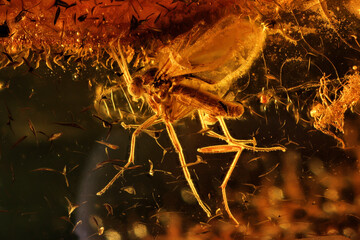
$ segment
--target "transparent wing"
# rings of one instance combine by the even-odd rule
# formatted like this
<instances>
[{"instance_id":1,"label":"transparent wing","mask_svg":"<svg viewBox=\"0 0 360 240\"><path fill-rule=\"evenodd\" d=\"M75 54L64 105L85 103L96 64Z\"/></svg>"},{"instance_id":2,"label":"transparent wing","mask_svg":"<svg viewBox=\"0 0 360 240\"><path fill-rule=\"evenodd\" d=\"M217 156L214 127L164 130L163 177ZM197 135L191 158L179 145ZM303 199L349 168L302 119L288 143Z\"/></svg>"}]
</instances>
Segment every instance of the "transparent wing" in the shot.
<instances>
[{"instance_id":1,"label":"transparent wing","mask_svg":"<svg viewBox=\"0 0 360 240\"><path fill-rule=\"evenodd\" d=\"M200 24L188 33L179 36L168 46L163 48L160 52L159 57L159 70L158 75L165 75L172 77L190 74L214 85L213 88L226 88L236 79L243 75L250 67L261 51L263 45L265 40L265 33L259 25L247 19L244 19L234 15L230 15L222 19L213 26L207 30L205 24Z\"/></svg>"}]
</instances>

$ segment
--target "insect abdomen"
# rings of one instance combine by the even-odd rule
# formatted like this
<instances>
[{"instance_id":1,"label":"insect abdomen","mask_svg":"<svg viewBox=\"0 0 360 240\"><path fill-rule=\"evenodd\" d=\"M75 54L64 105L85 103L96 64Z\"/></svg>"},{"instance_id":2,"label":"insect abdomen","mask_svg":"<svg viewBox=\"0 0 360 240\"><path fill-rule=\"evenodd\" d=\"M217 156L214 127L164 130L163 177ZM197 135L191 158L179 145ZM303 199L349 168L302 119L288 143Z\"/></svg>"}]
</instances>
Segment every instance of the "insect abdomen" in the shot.
<instances>
[{"instance_id":1,"label":"insect abdomen","mask_svg":"<svg viewBox=\"0 0 360 240\"><path fill-rule=\"evenodd\" d=\"M216 95L186 86L179 84L172 86L171 91L172 95L176 97L179 102L187 106L191 106L195 109L202 110L206 112L210 115L216 117L216 116L231 117L240 117L244 111L244 107L240 103L232 102L227 101L223 100Z\"/></svg>"}]
</instances>

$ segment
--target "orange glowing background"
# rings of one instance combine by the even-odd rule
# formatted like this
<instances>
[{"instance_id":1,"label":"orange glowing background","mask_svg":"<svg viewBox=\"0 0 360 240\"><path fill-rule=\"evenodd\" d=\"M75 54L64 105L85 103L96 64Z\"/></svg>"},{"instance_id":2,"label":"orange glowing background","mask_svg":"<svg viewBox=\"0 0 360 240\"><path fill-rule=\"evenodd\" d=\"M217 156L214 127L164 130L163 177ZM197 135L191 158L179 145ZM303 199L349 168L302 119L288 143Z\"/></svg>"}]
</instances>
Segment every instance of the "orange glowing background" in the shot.
<instances>
[{"instance_id":1,"label":"orange glowing background","mask_svg":"<svg viewBox=\"0 0 360 240\"><path fill-rule=\"evenodd\" d=\"M242 1L226 0L222 1L208 0L192 1L156 0L142 0L120 1L113 0L93 1L61 0L51 1L13 0L4 2L0 5L1 41L3 46L12 46L12 54L20 48L27 48L40 49L43 45L66 48L90 47L94 49L102 48L115 39L121 38L126 40L135 39L142 34L154 32L159 33L170 33L166 29L178 34L189 29L192 25L201 20L213 21L221 16L234 12L246 13L253 9L248 1ZM259 3L267 3L272 7L276 6L273 2L264 0Z\"/></svg>"}]
</instances>

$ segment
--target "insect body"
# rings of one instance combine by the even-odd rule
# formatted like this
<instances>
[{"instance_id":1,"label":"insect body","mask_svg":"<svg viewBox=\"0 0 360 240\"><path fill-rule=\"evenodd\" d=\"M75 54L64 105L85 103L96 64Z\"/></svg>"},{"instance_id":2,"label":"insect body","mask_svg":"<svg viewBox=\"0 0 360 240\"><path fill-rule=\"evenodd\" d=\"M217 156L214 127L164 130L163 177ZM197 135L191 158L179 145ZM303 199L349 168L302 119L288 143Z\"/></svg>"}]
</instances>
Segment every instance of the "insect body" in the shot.
<instances>
[{"instance_id":1,"label":"insect body","mask_svg":"<svg viewBox=\"0 0 360 240\"><path fill-rule=\"evenodd\" d=\"M239 103L223 99L223 95L231 86L234 80L244 75L258 55L262 47L265 37L264 31L254 23L232 15L222 19L213 26L207 29L202 25L196 26L189 32L175 38L171 44L157 50L155 66L150 66L132 79L128 69L126 60L119 42L118 46L112 45L110 49L111 55L117 62L121 69L128 88L129 94L134 98L143 98L153 111L154 115L148 119L135 130L132 135L130 154L127 164L97 195L102 195L129 166L134 163L135 139L142 131L161 120L165 125L170 139L178 155L187 182L199 204L210 218L212 212L201 199L194 185L184 157L183 150L173 126L174 122L187 116L196 111L198 112L203 128L208 136L217 138L226 141L227 145L212 146L206 147L198 150L204 153L237 152L231 168L228 172L222 185L225 208L231 218L238 224L236 220L232 215L227 203L225 188L238 159L243 149L250 149L254 151L266 151L285 150L281 147L265 148L256 147L255 140L237 140L231 137L223 118L238 118L244 113L244 107ZM220 123L224 136L209 130L207 125L216 121Z\"/></svg>"},{"instance_id":2,"label":"insect body","mask_svg":"<svg viewBox=\"0 0 360 240\"><path fill-rule=\"evenodd\" d=\"M164 80L155 78L150 84L138 78L134 78L134 83L130 86L129 91L133 96L138 97L140 93L146 97L146 101L157 115L162 116L171 122L173 122L186 116L196 110L202 110L212 117L222 116L225 117L233 117L231 118L239 117L243 114L244 110L243 106L240 103L223 100L217 95L194 88L194 87L183 84L185 77L181 76Z\"/></svg>"}]
</instances>

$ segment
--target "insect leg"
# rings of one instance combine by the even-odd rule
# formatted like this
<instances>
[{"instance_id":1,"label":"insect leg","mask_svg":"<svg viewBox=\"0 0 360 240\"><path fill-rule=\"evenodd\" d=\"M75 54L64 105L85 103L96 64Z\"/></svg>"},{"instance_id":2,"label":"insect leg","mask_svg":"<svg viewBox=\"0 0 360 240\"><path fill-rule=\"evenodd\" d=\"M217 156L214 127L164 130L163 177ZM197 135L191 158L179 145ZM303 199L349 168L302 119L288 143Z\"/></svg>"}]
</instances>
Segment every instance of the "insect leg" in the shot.
<instances>
[{"instance_id":1,"label":"insect leg","mask_svg":"<svg viewBox=\"0 0 360 240\"><path fill-rule=\"evenodd\" d=\"M251 140L239 140L232 137L229 132L223 117L217 117L218 120L220 124L226 138L225 140L229 145L236 146L256 152L264 152L277 151L281 151L285 152L287 148L281 147L283 146L267 147L256 147L257 144L255 138Z\"/></svg>"},{"instance_id":2,"label":"insect leg","mask_svg":"<svg viewBox=\"0 0 360 240\"><path fill-rule=\"evenodd\" d=\"M222 191L223 201L225 210L229 216L236 224L237 225L239 225L239 223L233 215L229 207L226 192L226 187L229 180L240 156L242 152L242 149L238 151L233 160L223 182L220 187Z\"/></svg>"},{"instance_id":3,"label":"insect leg","mask_svg":"<svg viewBox=\"0 0 360 240\"><path fill-rule=\"evenodd\" d=\"M226 141L227 140L226 137L223 136L211 130L208 129L210 129L206 123L205 119L204 118L204 114L203 112L199 110L198 113L199 117L202 127L202 132L206 133L209 136L214 138L218 138L218 139Z\"/></svg>"},{"instance_id":4,"label":"insect leg","mask_svg":"<svg viewBox=\"0 0 360 240\"><path fill-rule=\"evenodd\" d=\"M241 154L243 149L242 147L229 145L218 145L214 146L211 146L205 147L198 149L198 152L205 153L213 153L211 154L218 153L237 152L230 166L229 170L228 170L224 179L220 187L222 192L223 202L225 210L230 218L234 221L236 225L239 225L239 223L233 215L229 207L226 192L226 187L229 180Z\"/></svg>"},{"instance_id":5,"label":"insect leg","mask_svg":"<svg viewBox=\"0 0 360 240\"><path fill-rule=\"evenodd\" d=\"M123 173L130 165L130 164L134 163L135 146L136 138L141 132L143 130L151 126L157 120L158 116L156 114L148 119L135 130L132 135L131 144L130 154L128 160L128 161L123 167L111 180L103 189L99 191L96 195L100 196L106 192L113 184Z\"/></svg>"},{"instance_id":6,"label":"insect leg","mask_svg":"<svg viewBox=\"0 0 360 240\"><path fill-rule=\"evenodd\" d=\"M120 41L118 41L118 52L116 49L113 42L110 46L111 54L112 56L118 64L124 76L125 81L128 86L132 83L132 79L127 66L127 62L122 52L122 47L121 49ZM117 56L120 55L120 58Z\"/></svg>"},{"instance_id":7,"label":"insect leg","mask_svg":"<svg viewBox=\"0 0 360 240\"><path fill-rule=\"evenodd\" d=\"M223 117L217 117L217 118L219 122L223 132L227 140L225 140L229 143L237 143L241 145L248 144L250 144L255 147L256 145L256 141L255 139L249 140L242 140L234 139L230 134Z\"/></svg>"},{"instance_id":8,"label":"insect leg","mask_svg":"<svg viewBox=\"0 0 360 240\"><path fill-rule=\"evenodd\" d=\"M246 144L251 144L254 146L256 145L256 141L255 139L247 140L238 140L233 138L230 134L222 117L217 117L218 120L225 135L225 136L219 134L211 130L210 131L204 119L204 117L203 112L199 111L198 110L200 120L202 127L202 131L204 131L208 136L222 140L228 142L229 144L232 143L240 143L236 145L245 145L242 147L247 148L251 147L250 146L246 146Z\"/></svg>"},{"instance_id":9,"label":"insect leg","mask_svg":"<svg viewBox=\"0 0 360 240\"><path fill-rule=\"evenodd\" d=\"M226 141L228 145L218 145L203 147L198 149L198 152L205 153L223 153L236 152L236 154L224 179L220 187L222 191L223 202L225 210L230 218L238 225L240 224L233 215L229 207L226 192L226 187L241 154L243 149L254 150L252 151L263 152L276 151L278 150L285 151L285 148L280 146L276 147L268 147L270 148L262 147L256 147L256 139L248 140L238 140L232 137L227 127L223 117L219 116L217 118L224 134L223 136L212 131L207 131L208 129L207 125L204 120L203 115L199 110L199 115L203 130L208 136L213 137Z\"/></svg>"},{"instance_id":10,"label":"insect leg","mask_svg":"<svg viewBox=\"0 0 360 240\"><path fill-rule=\"evenodd\" d=\"M185 160L182 147L178 139L175 131L172 125L169 120L164 120L169 137L174 147L178 153L181 166L183 170L184 175L193 194L196 199L201 207L207 215L209 217L211 217L211 213L209 207L205 205L198 194L193 182Z\"/></svg>"},{"instance_id":11,"label":"insect leg","mask_svg":"<svg viewBox=\"0 0 360 240\"><path fill-rule=\"evenodd\" d=\"M132 135L131 142L131 146L130 153L128 161L127 165L128 164L134 163L135 146L136 138L141 132L143 130L149 127L154 124L154 123L158 118L158 116L156 114L148 119L135 130Z\"/></svg>"}]
</instances>

